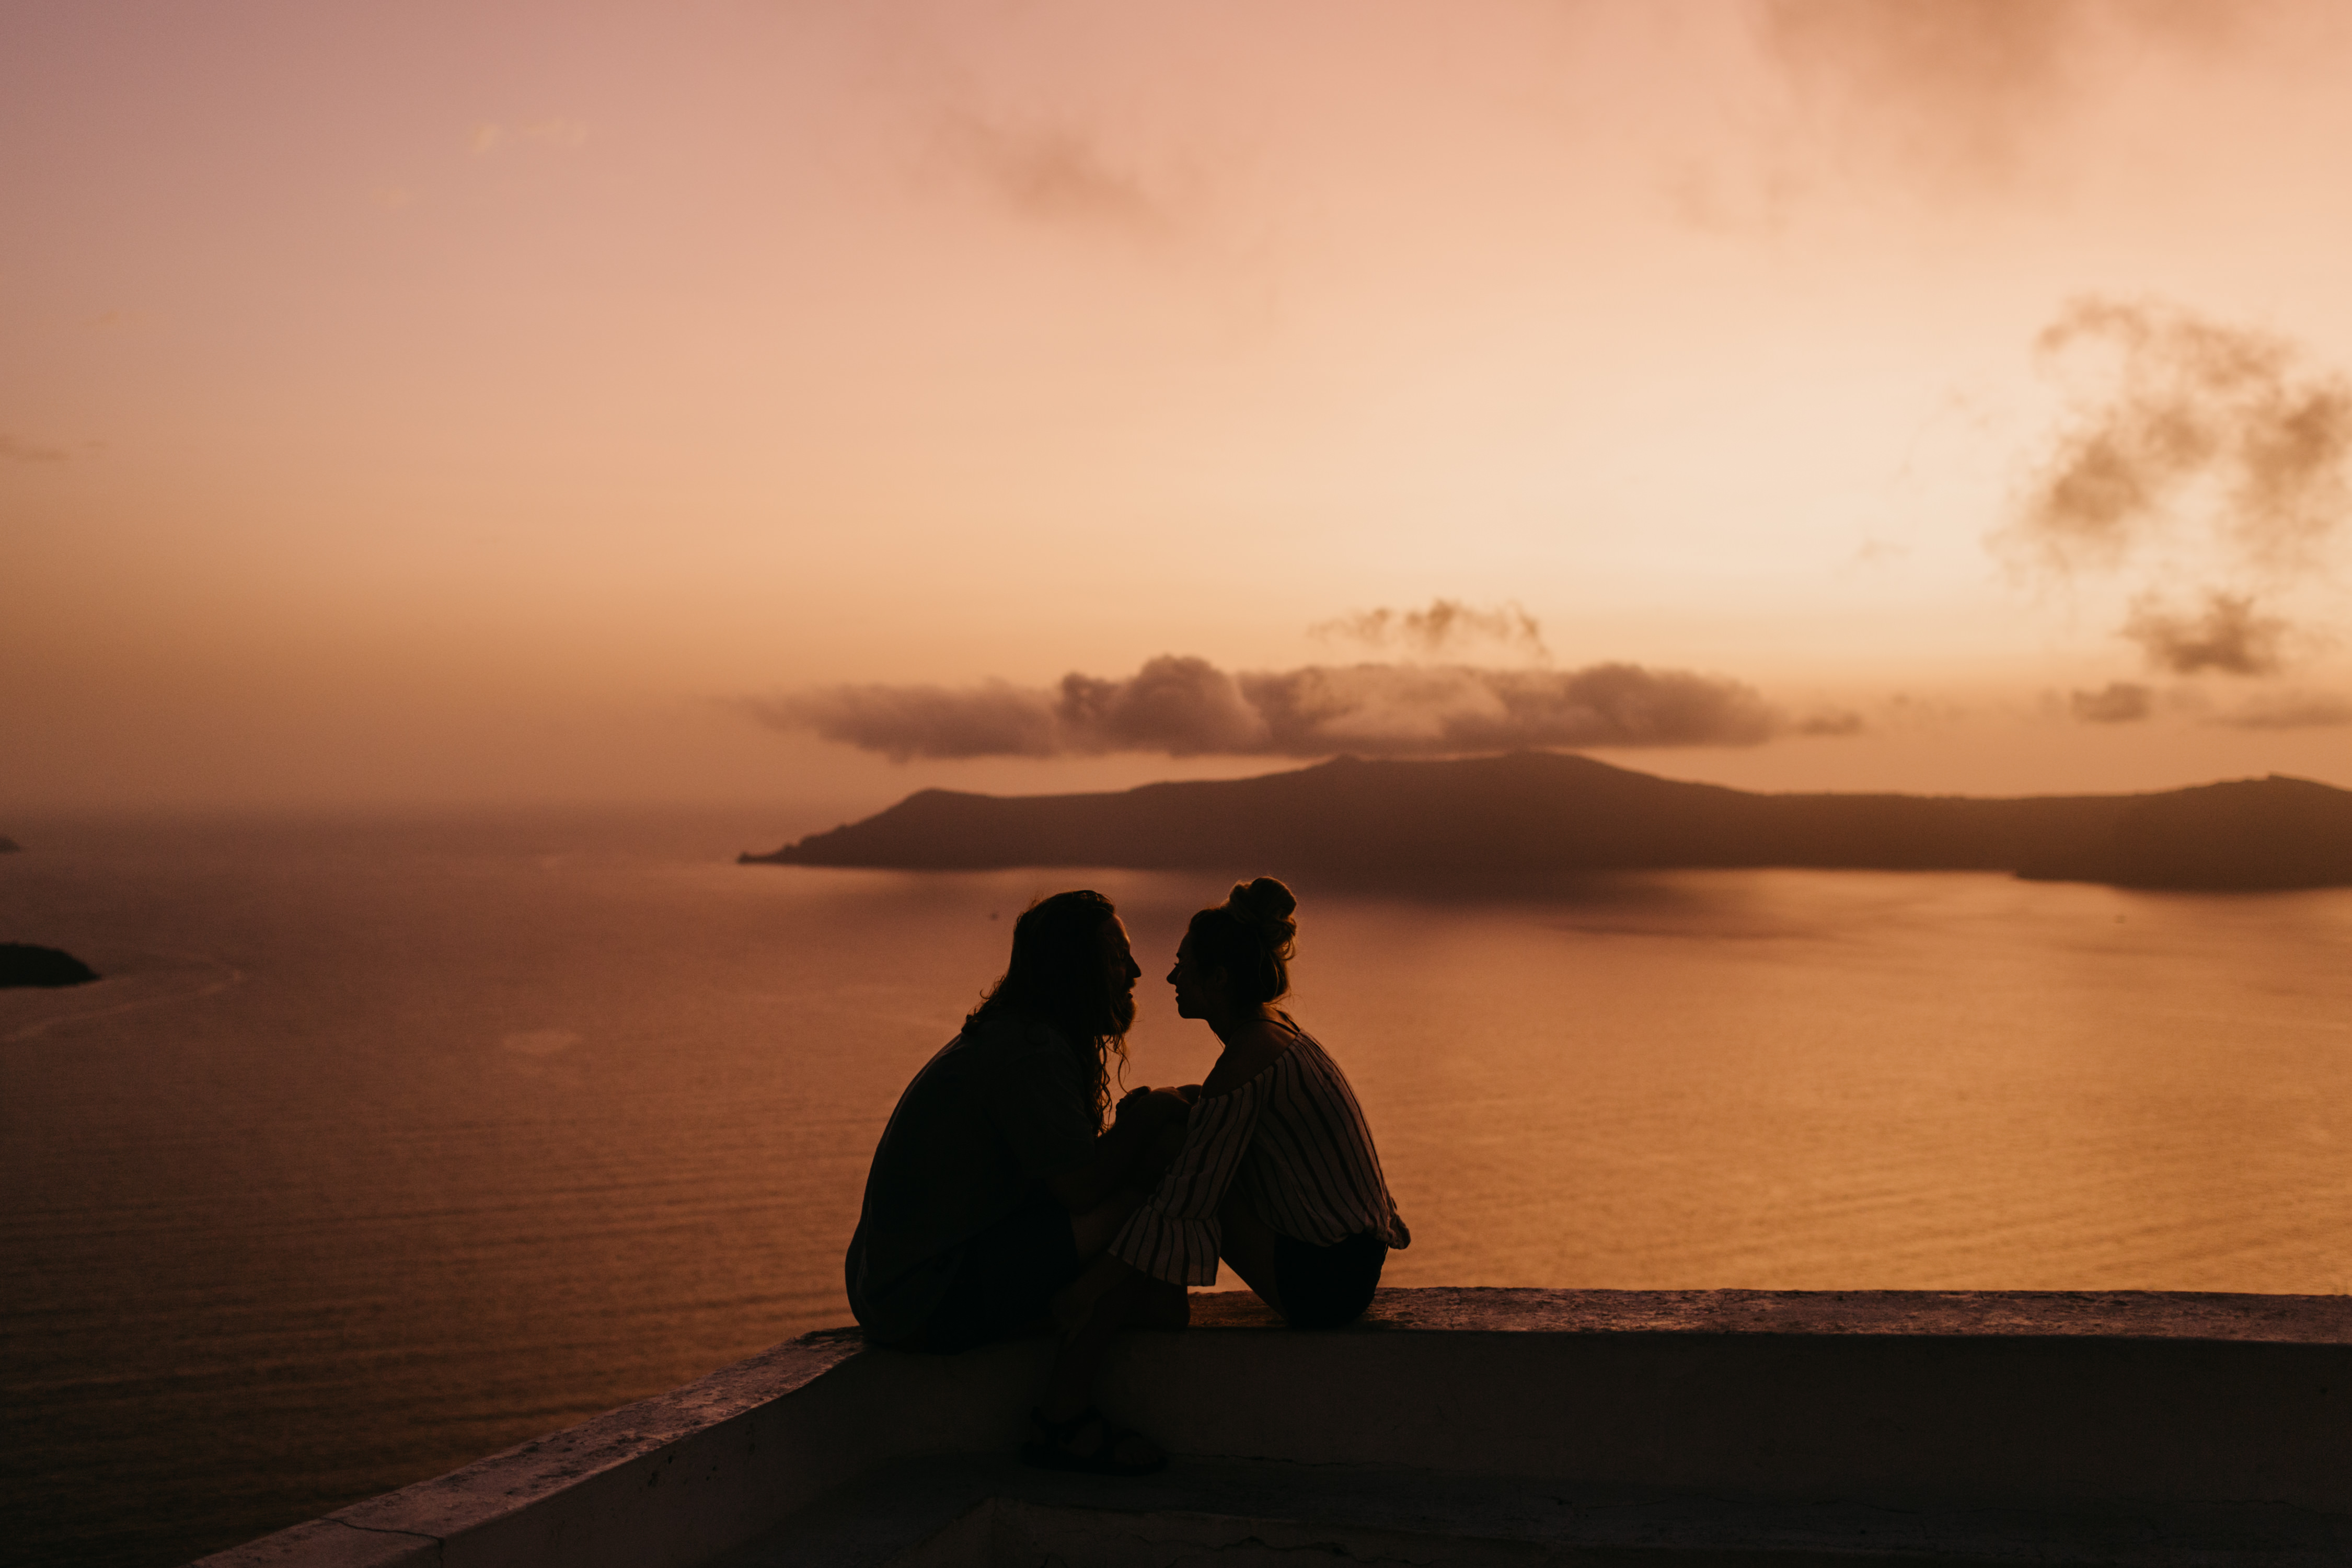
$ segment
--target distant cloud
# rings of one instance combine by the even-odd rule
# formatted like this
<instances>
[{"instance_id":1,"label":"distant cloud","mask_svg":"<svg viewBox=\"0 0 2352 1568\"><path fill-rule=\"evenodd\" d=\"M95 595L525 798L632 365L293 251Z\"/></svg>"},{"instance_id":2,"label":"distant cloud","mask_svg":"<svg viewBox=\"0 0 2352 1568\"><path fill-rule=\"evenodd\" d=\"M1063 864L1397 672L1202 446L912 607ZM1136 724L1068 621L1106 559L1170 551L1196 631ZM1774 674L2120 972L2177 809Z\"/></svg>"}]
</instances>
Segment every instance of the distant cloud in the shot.
<instances>
[{"instance_id":1,"label":"distant cloud","mask_svg":"<svg viewBox=\"0 0 2352 1568\"><path fill-rule=\"evenodd\" d=\"M904 761L911 757L1049 756L1066 749L1051 692L992 683L977 688L950 689L934 686L845 685L750 704L755 715L773 728L813 731L824 738Z\"/></svg>"},{"instance_id":2,"label":"distant cloud","mask_svg":"<svg viewBox=\"0 0 2352 1568\"><path fill-rule=\"evenodd\" d=\"M1850 114L1867 115L1884 129L1874 141L1914 161L1927 160L1954 172L2003 173L2031 141L2031 129L2059 105L2085 17L2079 0L1765 0L1760 8L1765 41L1801 90Z\"/></svg>"},{"instance_id":3,"label":"distant cloud","mask_svg":"<svg viewBox=\"0 0 2352 1568\"><path fill-rule=\"evenodd\" d=\"M2252 598L2214 592L2207 594L2203 613L2192 616L2173 611L2150 595L2136 601L2122 635L2141 645L2151 664L2179 675L2209 670L2241 676L2271 675L2282 667L2281 642L2288 627L2283 619L2256 614Z\"/></svg>"},{"instance_id":4,"label":"distant cloud","mask_svg":"<svg viewBox=\"0 0 2352 1568\"><path fill-rule=\"evenodd\" d=\"M1895 160L1911 175L1992 185L2010 181L2030 162L2050 156L2054 134L2083 104L2095 68L2108 57L2169 45L2213 59L2244 29L2246 6L2232 0L1759 0L1755 9L1764 47L1841 148Z\"/></svg>"},{"instance_id":5,"label":"distant cloud","mask_svg":"<svg viewBox=\"0 0 2352 1568\"><path fill-rule=\"evenodd\" d=\"M2069 705L2074 718L2084 722L2108 724L2146 721L2153 711L2153 692L2144 685L2117 681L2096 692L2077 690L2071 694Z\"/></svg>"},{"instance_id":6,"label":"distant cloud","mask_svg":"<svg viewBox=\"0 0 2352 1568\"><path fill-rule=\"evenodd\" d=\"M1014 122L960 112L942 120L939 142L951 162L1015 215L1033 221L1111 228L1152 237L1173 228L1175 217L1165 195L1110 155L1098 135L1070 122Z\"/></svg>"},{"instance_id":7,"label":"distant cloud","mask_svg":"<svg viewBox=\"0 0 2352 1568\"><path fill-rule=\"evenodd\" d=\"M2338 696L2321 693L2284 693L2256 700L2210 721L2217 724L2242 729L2272 730L2352 725L2352 701Z\"/></svg>"},{"instance_id":8,"label":"distant cloud","mask_svg":"<svg viewBox=\"0 0 2352 1568\"><path fill-rule=\"evenodd\" d=\"M2139 644L2153 668L2179 674L2272 675L2283 668L2293 628L2283 615L2255 612L2256 599L2317 575L2352 514L2352 380L2308 366L2294 343L2272 334L2217 323L2169 306L2086 299L2074 302L2038 338L2037 348L2053 369L2100 372L2083 382L2008 524L1988 541L2020 577L2068 584L2089 573L2117 578L2135 591L2121 635ZM2170 607L2183 589L2204 603L2196 615Z\"/></svg>"},{"instance_id":9,"label":"distant cloud","mask_svg":"<svg viewBox=\"0 0 2352 1568\"><path fill-rule=\"evenodd\" d=\"M2097 394L2080 400L2001 544L2021 566L2062 572L2116 566L2164 531L2200 521L2235 561L2263 569L2293 569L2352 513L2347 459L2352 457L2352 384L2342 376L2304 371L2294 345L2269 334L2223 326L2168 307L2085 299L2072 305L2037 341L2046 359L2088 345L2105 346L2114 355L2114 374ZM2182 515L2201 503L2202 518Z\"/></svg>"},{"instance_id":10,"label":"distant cloud","mask_svg":"<svg viewBox=\"0 0 2352 1568\"><path fill-rule=\"evenodd\" d=\"M1788 727L1790 731L1801 736L1828 738L1857 735L1864 731L1866 725L1862 714L1847 710L1818 710L1795 719Z\"/></svg>"},{"instance_id":11,"label":"distant cloud","mask_svg":"<svg viewBox=\"0 0 2352 1568\"><path fill-rule=\"evenodd\" d=\"M67 461L70 455L65 447L27 442L5 434L0 434L0 459L30 463L51 463Z\"/></svg>"},{"instance_id":12,"label":"distant cloud","mask_svg":"<svg viewBox=\"0 0 2352 1568\"><path fill-rule=\"evenodd\" d=\"M1314 666L1281 672L1226 672L1198 658L1163 656L1124 680L1070 674L1051 690L994 684L965 689L850 685L756 700L747 706L761 721L905 760L1142 752L1181 755L1439 755L1536 747L1633 747L1755 744L1786 733L1846 734L1861 727L1850 714L1794 721L1742 683L1693 673L1608 663L1570 671L1379 664Z\"/></svg>"},{"instance_id":13,"label":"distant cloud","mask_svg":"<svg viewBox=\"0 0 2352 1568\"><path fill-rule=\"evenodd\" d=\"M1426 609L1400 611L1386 607L1349 614L1309 627L1309 635L1324 640L1346 639L1376 648L1402 647L1428 658L1472 644L1491 643L1523 651L1539 658L1549 658L1538 622L1516 602L1482 609L1443 597L1433 598Z\"/></svg>"}]
</instances>

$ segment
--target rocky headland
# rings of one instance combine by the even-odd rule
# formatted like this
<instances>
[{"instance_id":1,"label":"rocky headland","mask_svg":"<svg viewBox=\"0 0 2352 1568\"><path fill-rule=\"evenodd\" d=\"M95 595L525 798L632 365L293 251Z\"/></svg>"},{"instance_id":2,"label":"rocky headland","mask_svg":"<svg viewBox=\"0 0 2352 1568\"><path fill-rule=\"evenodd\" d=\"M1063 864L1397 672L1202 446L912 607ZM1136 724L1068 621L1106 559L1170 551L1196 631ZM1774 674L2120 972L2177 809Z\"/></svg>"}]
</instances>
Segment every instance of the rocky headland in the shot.
<instances>
[{"instance_id":1,"label":"rocky headland","mask_svg":"<svg viewBox=\"0 0 2352 1568\"><path fill-rule=\"evenodd\" d=\"M2280 775L2145 795L1999 798L1853 794L1764 794L1660 778L1571 754L1523 752L1438 762L1339 759L1296 771L1243 780L1157 784L1118 793L1010 797L926 789L872 816L740 863L938 869L1076 866L1312 875L1329 882L1383 889L1538 888L1583 872L1664 868L1808 868L1999 870L2031 878L2158 889L2259 889L2352 885L2352 791Z\"/></svg>"},{"instance_id":2,"label":"rocky headland","mask_svg":"<svg viewBox=\"0 0 2352 1568\"><path fill-rule=\"evenodd\" d=\"M59 949L14 942L0 944L0 987L60 987L94 982L100 976L85 963Z\"/></svg>"}]
</instances>

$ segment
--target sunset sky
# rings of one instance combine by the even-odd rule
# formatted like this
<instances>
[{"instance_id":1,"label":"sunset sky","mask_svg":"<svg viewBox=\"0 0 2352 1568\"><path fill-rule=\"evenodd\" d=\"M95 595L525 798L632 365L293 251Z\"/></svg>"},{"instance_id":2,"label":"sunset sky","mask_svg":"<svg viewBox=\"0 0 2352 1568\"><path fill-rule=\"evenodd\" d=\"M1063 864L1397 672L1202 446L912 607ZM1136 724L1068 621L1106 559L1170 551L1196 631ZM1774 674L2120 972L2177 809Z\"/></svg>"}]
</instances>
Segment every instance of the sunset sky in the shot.
<instances>
[{"instance_id":1,"label":"sunset sky","mask_svg":"<svg viewBox=\"0 0 2352 1568\"><path fill-rule=\"evenodd\" d=\"M1028 792L1269 771L1340 750L1420 756L1475 744L1568 743L1644 770L1753 786L2006 792L2161 787L2273 771L2352 783L2352 7L2185 0L1713 0L1204 3L330 5L17 0L0 31L0 807L778 799L876 807L923 784Z\"/></svg>"}]
</instances>

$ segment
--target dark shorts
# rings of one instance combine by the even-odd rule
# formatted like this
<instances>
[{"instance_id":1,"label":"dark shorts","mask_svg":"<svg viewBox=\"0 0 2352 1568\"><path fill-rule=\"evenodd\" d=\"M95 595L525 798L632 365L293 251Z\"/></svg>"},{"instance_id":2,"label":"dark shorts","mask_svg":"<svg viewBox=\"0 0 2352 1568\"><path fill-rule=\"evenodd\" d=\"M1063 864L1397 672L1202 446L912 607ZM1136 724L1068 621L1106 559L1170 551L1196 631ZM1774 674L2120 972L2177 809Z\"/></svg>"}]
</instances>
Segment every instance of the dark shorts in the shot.
<instances>
[{"instance_id":1,"label":"dark shorts","mask_svg":"<svg viewBox=\"0 0 2352 1568\"><path fill-rule=\"evenodd\" d=\"M1317 1247L1276 1233L1276 1285L1290 1326L1300 1329L1334 1328L1353 1321L1369 1307L1381 1273L1389 1246L1369 1232L1352 1236L1328 1247Z\"/></svg>"},{"instance_id":2,"label":"dark shorts","mask_svg":"<svg viewBox=\"0 0 2352 1568\"><path fill-rule=\"evenodd\" d=\"M948 1354L1024 1331L1048 1318L1051 1297L1078 1276L1081 1267L1068 1211L1041 1191L971 1242L940 1301L908 1347Z\"/></svg>"}]
</instances>

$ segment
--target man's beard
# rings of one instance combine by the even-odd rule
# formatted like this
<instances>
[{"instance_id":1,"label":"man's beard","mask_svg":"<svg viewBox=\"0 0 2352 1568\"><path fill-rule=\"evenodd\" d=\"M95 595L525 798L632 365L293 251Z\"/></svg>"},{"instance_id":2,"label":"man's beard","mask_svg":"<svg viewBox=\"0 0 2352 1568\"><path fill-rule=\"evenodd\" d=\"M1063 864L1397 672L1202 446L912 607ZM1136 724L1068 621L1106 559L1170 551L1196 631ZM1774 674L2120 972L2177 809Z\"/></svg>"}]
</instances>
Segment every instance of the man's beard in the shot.
<instances>
[{"instance_id":1,"label":"man's beard","mask_svg":"<svg viewBox=\"0 0 2352 1568\"><path fill-rule=\"evenodd\" d=\"M1135 1019L1137 1009L1133 991L1115 992L1108 1000L1108 1012L1110 1026L1103 1032L1109 1035L1122 1037L1131 1028Z\"/></svg>"}]
</instances>

